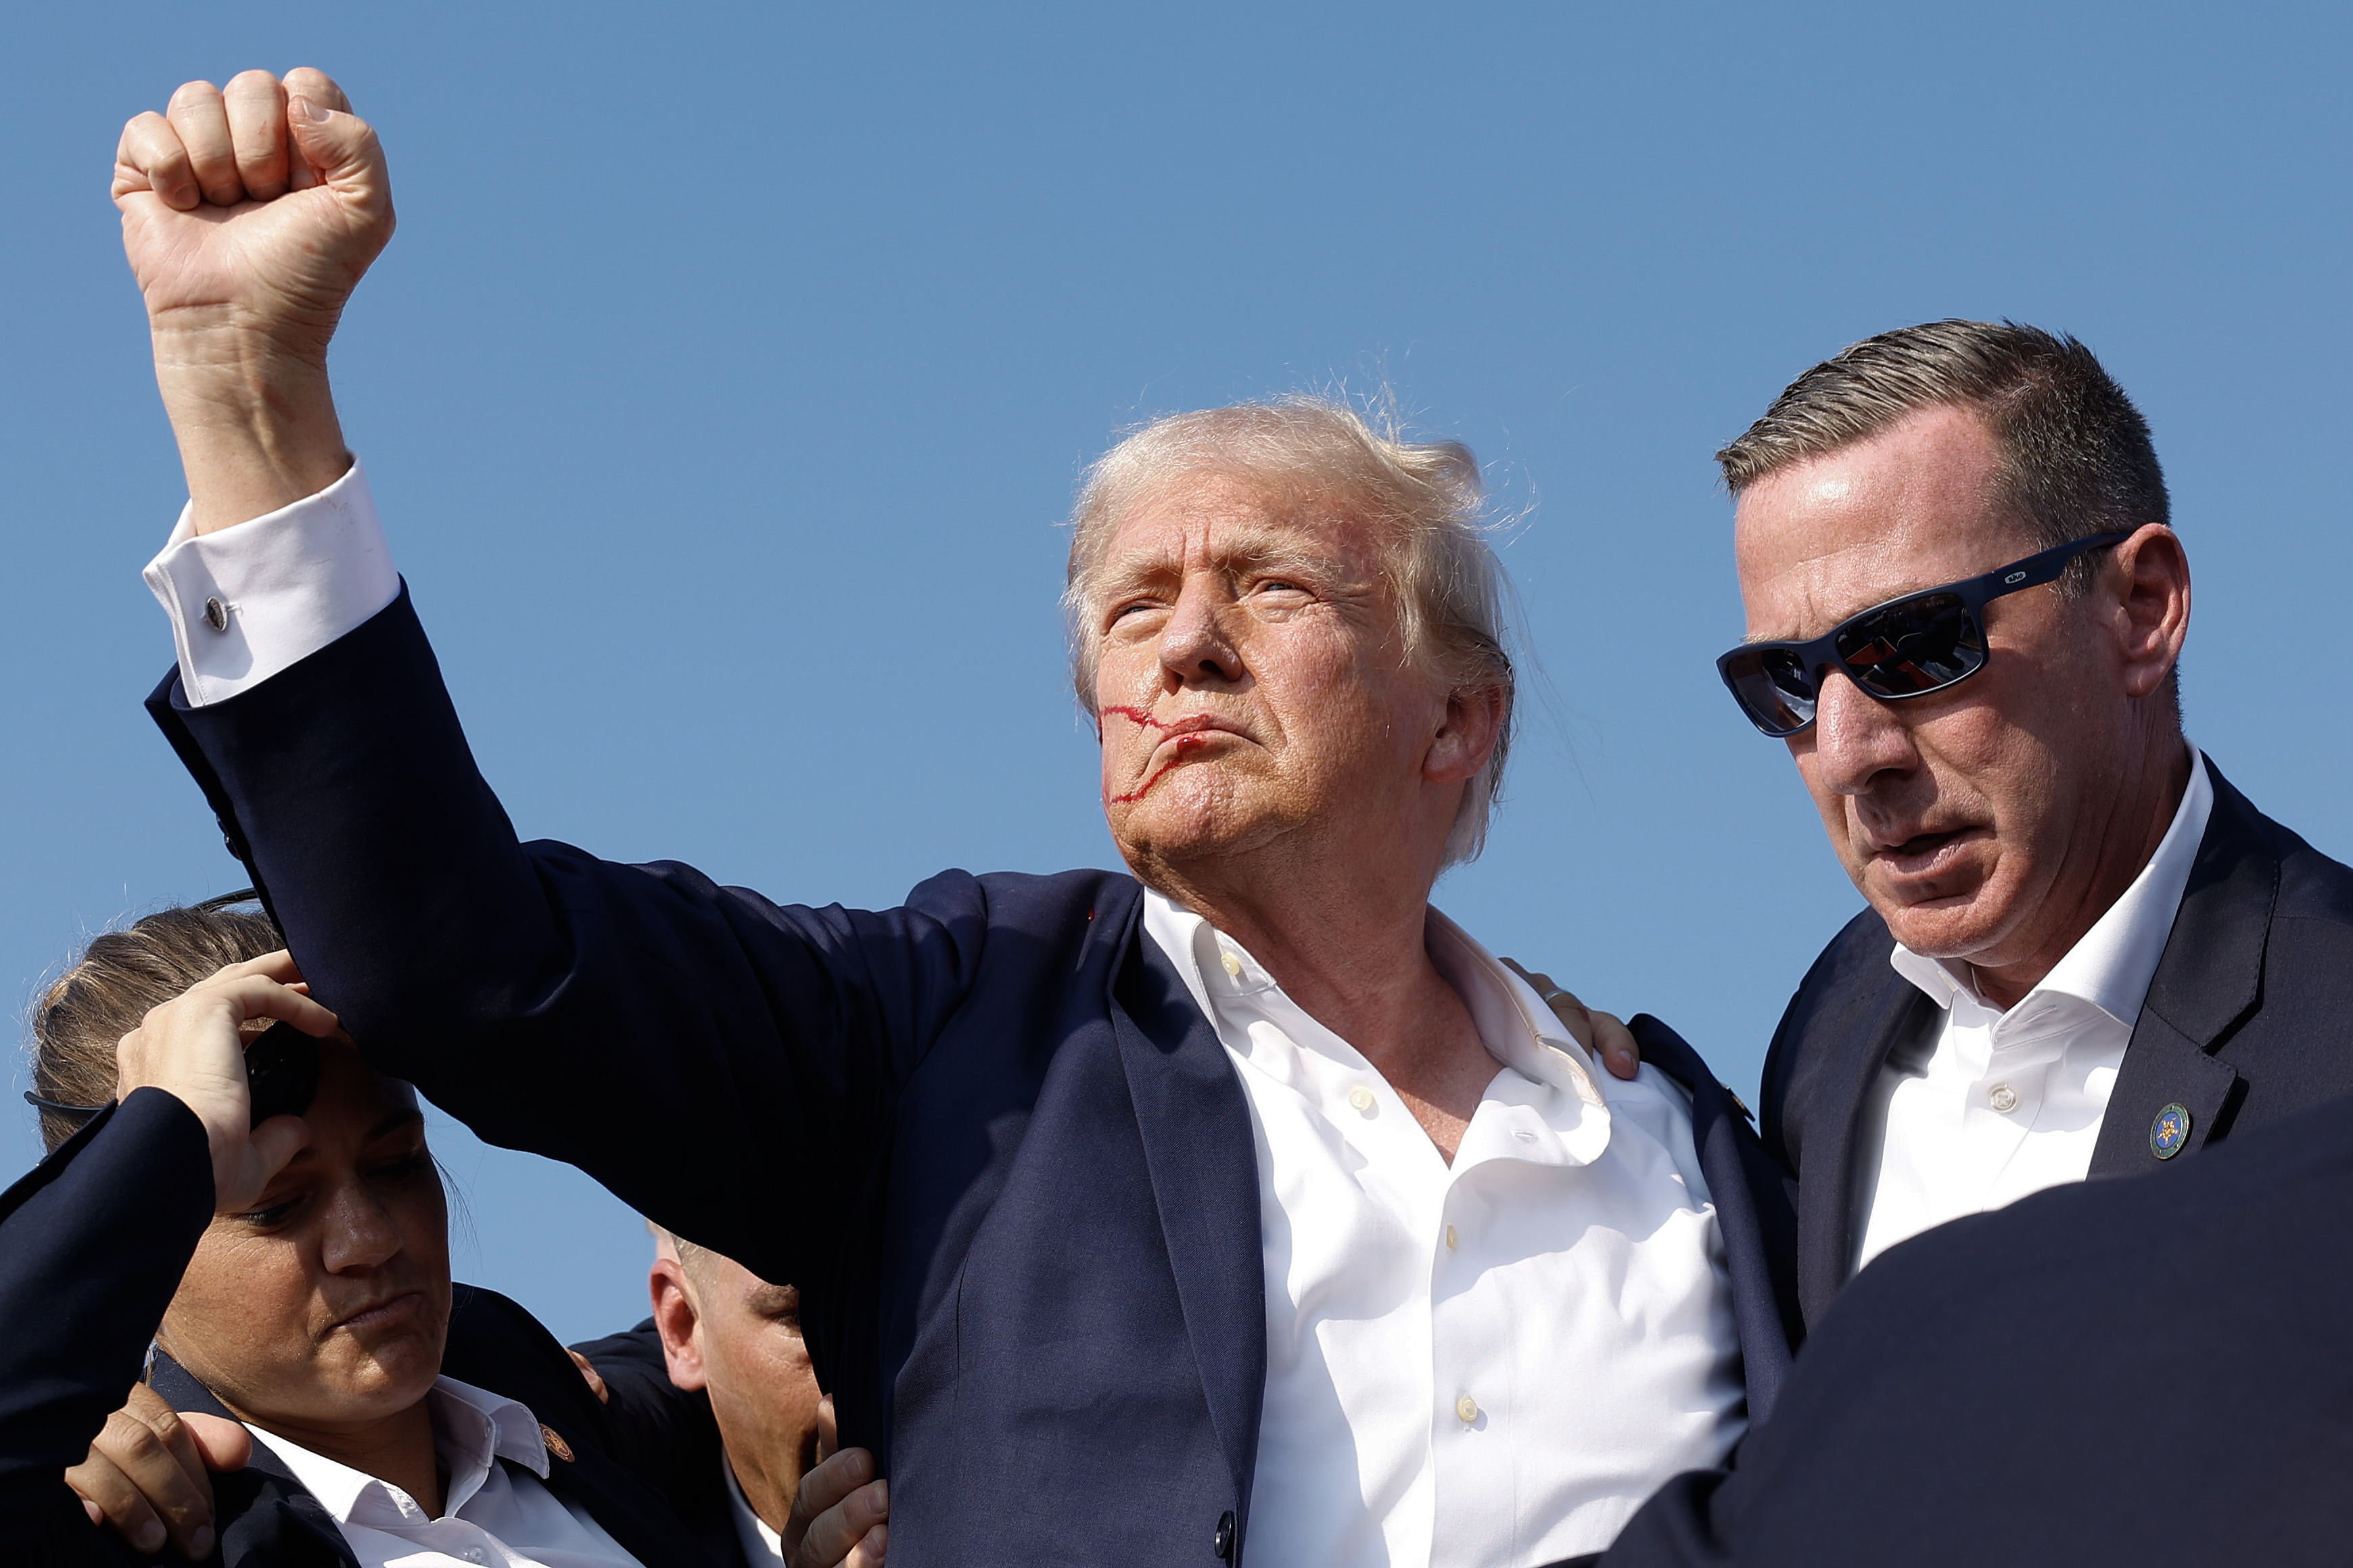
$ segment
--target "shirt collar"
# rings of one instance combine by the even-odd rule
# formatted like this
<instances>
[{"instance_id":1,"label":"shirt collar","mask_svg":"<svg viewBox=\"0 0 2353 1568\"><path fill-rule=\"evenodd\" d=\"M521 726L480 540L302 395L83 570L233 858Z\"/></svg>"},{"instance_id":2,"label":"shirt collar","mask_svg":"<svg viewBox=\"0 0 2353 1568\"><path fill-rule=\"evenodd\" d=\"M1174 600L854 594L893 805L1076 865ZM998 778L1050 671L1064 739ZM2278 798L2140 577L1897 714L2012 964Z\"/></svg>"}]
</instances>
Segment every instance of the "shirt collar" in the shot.
<instances>
[{"instance_id":1,"label":"shirt collar","mask_svg":"<svg viewBox=\"0 0 2353 1568\"><path fill-rule=\"evenodd\" d=\"M747 1564L785 1563L780 1532L767 1524L750 1505L723 1448L721 1462L730 1501L731 1510L738 1542L744 1552Z\"/></svg>"},{"instance_id":2,"label":"shirt collar","mask_svg":"<svg viewBox=\"0 0 2353 1568\"><path fill-rule=\"evenodd\" d=\"M550 1471L544 1441L534 1415L527 1405L443 1375L427 1394L438 1454L449 1473L444 1512L454 1516L480 1488L496 1458L512 1459L544 1480ZM294 1476L339 1524L417 1524L430 1521L420 1503L384 1481L248 1424L249 1432L280 1458Z\"/></svg>"},{"instance_id":3,"label":"shirt collar","mask_svg":"<svg viewBox=\"0 0 2353 1568\"><path fill-rule=\"evenodd\" d=\"M2213 791L2200 752L2191 745L2189 782L2168 831L2133 883L2011 1012L2017 1014L2040 996L2063 996L2088 1004L2128 1029L2135 1025L2168 941L2212 808ZM1894 969L1948 1012L1960 997L1992 1011L1973 988L1941 962L1917 953L1898 942L1890 957Z\"/></svg>"},{"instance_id":4,"label":"shirt collar","mask_svg":"<svg viewBox=\"0 0 2353 1568\"><path fill-rule=\"evenodd\" d=\"M1451 919L1433 907L1427 910L1426 943L1432 962L1464 1001L1485 1047L1498 1062L1541 1084L1560 1089L1583 1110L1577 1130L1563 1134L1568 1154L1579 1163L1599 1156L1609 1139L1609 1113L1591 1058L1535 993ZM1288 1009L1306 1016L1241 944L1156 890L1145 889L1145 931L1171 958L1193 999L1214 1026L1219 1019L1219 998L1279 998Z\"/></svg>"}]
</instances>

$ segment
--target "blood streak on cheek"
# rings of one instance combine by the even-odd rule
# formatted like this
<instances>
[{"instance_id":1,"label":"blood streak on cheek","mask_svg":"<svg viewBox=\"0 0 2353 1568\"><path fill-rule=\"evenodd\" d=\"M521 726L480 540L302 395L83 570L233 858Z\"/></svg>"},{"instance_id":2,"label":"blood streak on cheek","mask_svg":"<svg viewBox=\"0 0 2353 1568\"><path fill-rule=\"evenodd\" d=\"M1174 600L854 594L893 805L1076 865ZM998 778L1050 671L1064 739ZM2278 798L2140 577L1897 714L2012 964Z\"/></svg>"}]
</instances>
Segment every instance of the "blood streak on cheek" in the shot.
<instances>
[{"instance_id":1,"label":"blood streak on cheek","mask_svg":"<svg viewBox=\"0 0 2353 1568\"><path fill-rule=\"evenodd\" d=\"M1109 804L1127 804L1142 799L1158 781L1179 765L1187 752L1207 744L1208 736L1199 732L1178 736L1173 742L1173 754L1169 762L1153 773L1133 793L1109 798Z\"/></svg>"}]
</instances>

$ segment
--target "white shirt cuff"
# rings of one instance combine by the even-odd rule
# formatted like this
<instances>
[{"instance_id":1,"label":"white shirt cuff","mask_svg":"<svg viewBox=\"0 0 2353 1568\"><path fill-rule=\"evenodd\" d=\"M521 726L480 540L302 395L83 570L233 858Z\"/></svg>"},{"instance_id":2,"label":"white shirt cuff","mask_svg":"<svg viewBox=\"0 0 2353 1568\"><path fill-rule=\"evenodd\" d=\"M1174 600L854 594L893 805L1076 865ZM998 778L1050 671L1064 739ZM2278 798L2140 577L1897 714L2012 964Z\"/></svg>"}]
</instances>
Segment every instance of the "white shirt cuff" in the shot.
<instances>
[{"instance_id":1,"label":"white shirt cuff","mask_svg":"<svg viewBox=\"0 0 2353 1568\"><path fill-rule=\"evenodd\" d=\"M195 534L185 508L164 548L144 569L143 577L171 619L183 688L191 705L203 707L236 696L341 638L394 602L400 587L363 468L356 459L347 473L318 494L252 520L202 536Z\"/></svg>"}]
</instances>

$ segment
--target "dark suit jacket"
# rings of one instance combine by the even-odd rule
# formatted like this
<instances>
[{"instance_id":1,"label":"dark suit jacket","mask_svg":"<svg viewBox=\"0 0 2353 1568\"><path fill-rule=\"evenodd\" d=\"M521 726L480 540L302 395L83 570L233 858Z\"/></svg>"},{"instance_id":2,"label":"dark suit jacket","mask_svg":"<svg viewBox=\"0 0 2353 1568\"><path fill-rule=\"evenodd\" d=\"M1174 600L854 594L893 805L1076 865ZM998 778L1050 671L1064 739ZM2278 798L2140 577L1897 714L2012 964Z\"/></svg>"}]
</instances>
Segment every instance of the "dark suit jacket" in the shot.
<instances>
[{"instance_id":1,"label":"dark suit jacket","mask_svg":"<svg viewBox=\"0 0 2353 1568\"><path fill-rule=\"evenodd\" d=\"M2148 1568L2149 1564L2341 1565L2353 1554L2353 1373L2346 1327L2353 1289L2353 1097L2253 1128L2165 1173L2063 1186L1927 1232L1881 1255L1839 1298L1808 1340L1775 1416L1743 1444L1736 1470L1681 1477L1644 1507L1601 1561L1607 1568Z\"/></svg>"},{"instance_id":2,"label":"dark suit jacket","mask_svg":"<svg viewBox=\"0 0 2353 1568\"><path fill-rule=\"evenodd\" d=\"M656 1485L676 1517L723 1568L747 1568L723 1471L723 1448L706 1392L680 1390L670 1382L658 1331L650 1317L631 1330L570 1347L589 1360L606 1382L611 1407L618 1413L616 1456L634 1473Z\"/></svg>"},{"instance_id":3,"label":"dark suit jacket","mask_svg":"<svg viewBox=\"0 0 2353 1568\"><path fill-rule=\"evenodd\" d=\"M97 1118L0 1198L0 1563L71 1565L183 1562L169 1548L153 1559L133 1552L115 1532L92 1527L62 1479L138 1380L150 1340L210 1216L211 1162L201 1123L173 1096L145 1089ZM615 1455L651 1447L639 1404L599 1405L560 1344L515 1303L485 1289L457 1286L443 1369L448 1375L521 1401L565 1442L572 1458L551 1455L548 1489L580 1504L647 1568L723 1568L673 1515L658 1486L638 1479ZM258 1444L248 1469L213 1478L218 1544L212 1561L230 1568L353 1568L354 1559L331 1518L267 1447ZM230 1417L210 1392L158 1352L149 1378L174 1408Z\"/></svg>"},{"instance_id":4,"label":"dark suit jacket","mask_svg":"<svg viewBox=\"0 0 2353 1568\"><path fill-rule=\"evenodd\" d=\"M2215 800L2176 920L2112 1094L2090 1170L2094 1178L2167 1169L2151 1151L2150 1126L2162 1109L2177 1102L2190 1113L2189 1141L2169 1167L2181 1170L2198 1147L2353 1089L2353 873L2261 814L2208 763ZM1858 1147L1868 1099L1892 1048L1934 1026L1937 1005L1889 966L1894 941L1879 915L1865 910L1838 935L1809 971L1778 1029L1764 1068L1764 1144L1798 1180L1799 1294L1806 1323L1815 1321L1847 1280L1855 1243Z\"/></svg>"},{"instance_id":5,"label":"dark suit jacket","mask_svg":"<svg viewBox=\"0 0 2353 1568\"><path fill-rule=\"evenodd\" d=\"M1114 872L935 877L885 912L778 905L679 865L617 866L558 843L521 844L471 757L407 595L339 642L228 701L191 709L168 678L150 707L211 801L311 982L384 1069L408 1079L488 1140L575 1163L657 1222L801 1290L811 1352L849 1443L870 1447L893 1482L892 1547L901 1563L1199 1562L1245 1542L1266 1361L1255 1144L1242 1089L1212 1028L1140 922L1140 886ZM1719 1086L1685 1053L1704 1172L1722 1210L1751 1384L1769 1395L1789 1345L1770 1263L1781 1232L1756 1222L1787 1199Z\"/></svg>"}]
</instances>

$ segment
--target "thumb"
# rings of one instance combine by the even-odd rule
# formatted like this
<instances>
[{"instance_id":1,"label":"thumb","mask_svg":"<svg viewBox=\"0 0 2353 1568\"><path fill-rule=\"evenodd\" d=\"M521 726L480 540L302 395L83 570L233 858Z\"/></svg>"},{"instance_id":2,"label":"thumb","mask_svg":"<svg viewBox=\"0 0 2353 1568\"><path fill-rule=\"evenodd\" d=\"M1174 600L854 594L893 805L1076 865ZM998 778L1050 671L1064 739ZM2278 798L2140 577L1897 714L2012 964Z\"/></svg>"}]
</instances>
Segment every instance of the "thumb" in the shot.
<instances>
[{"instance_id":1,"label":"thumb","mask_svg":"<svg viewBox=\"0 0 2353 1568\"><path fill-rule=\"evenodd\" d=\"M303 1118L289 1114L271 1117L251 1130L243 1144L215 1149L216 1211L223 1213L233 1212L256 1200L288 1163L311 1141L311 1131Z\"/></svg>"},{"instance_id":2,"label":"thumb","mask_svg":"<svg viewBox=\"0 0 2353 1568\"><path fill-rule=\"evenodd\" d=\"M287 111L290 134L297 155L290 183L298 190L323 184L372 216L389 203L388 182L383 152L374 128L356 115L325 107L306 96L290 96Z\"/></svg>"},{"instance_id":3,"label":"thumb","mask_svg":"<svg viewBox=\"0 0 2353 1568\"><path fill-rule=\"evenodd\" d=\"M818 1407L818 1433L817 1454L820 1462L831 1457L839 1447L838 1429L833 1399L829 1394L821 1396Z\"/></svg>"},{"instance_id":4,"label":"thumb","mask_svg":"<svg viewBox=\"0 0 2353 1568\"><path fill-rule=\"evenodd\" d=\"M252 1447L250 1433L238 1422L201 1413L180 1412L179 1420L196 1444L207 1469L218 1474L243 1469L250 1461Z\"/></svg>"}]
</instances>

